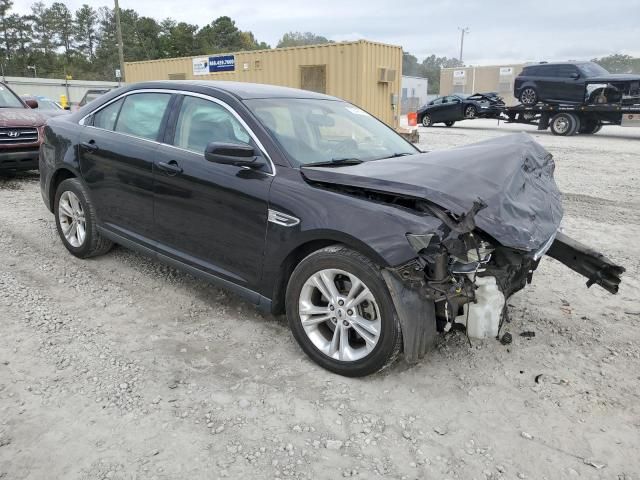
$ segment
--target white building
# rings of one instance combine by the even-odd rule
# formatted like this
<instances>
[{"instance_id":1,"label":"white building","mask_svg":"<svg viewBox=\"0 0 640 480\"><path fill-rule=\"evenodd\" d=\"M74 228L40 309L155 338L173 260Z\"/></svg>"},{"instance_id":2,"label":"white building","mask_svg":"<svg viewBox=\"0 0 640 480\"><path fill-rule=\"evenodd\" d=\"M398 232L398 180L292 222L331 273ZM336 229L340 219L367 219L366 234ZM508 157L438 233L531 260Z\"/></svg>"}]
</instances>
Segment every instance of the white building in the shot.
<instances>
[{"instance_id":1,"label":"white building","mask_svg":"<svg viewBox=\"0 0 640 480\"><path fill-rule=\"evenodd\" d=\"M428 79L426 78L403 75L401 81L401 114L416 110L419 107L425 104L428 98Z\"/></svg>"}]
</instances>

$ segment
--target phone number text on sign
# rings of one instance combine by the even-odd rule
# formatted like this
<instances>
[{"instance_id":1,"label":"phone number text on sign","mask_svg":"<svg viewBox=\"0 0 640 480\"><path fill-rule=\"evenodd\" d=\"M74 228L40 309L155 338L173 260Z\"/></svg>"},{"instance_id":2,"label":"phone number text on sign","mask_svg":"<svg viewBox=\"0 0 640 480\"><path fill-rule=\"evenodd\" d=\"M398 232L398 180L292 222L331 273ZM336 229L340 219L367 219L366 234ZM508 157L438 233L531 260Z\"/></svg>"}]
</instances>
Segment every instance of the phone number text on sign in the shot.
<instances>
[{"instance_id":1,"label":"phone number text on sign","mask_svg":"<svg viewBox=\"0 0 640 480\"><path fill-rule=\"evenodd\" d=\"M234 55L225 55L223 56L213 56L209 57L209 73L227 71L235 71L235 59Z\"/></svg>"}]
</instances>

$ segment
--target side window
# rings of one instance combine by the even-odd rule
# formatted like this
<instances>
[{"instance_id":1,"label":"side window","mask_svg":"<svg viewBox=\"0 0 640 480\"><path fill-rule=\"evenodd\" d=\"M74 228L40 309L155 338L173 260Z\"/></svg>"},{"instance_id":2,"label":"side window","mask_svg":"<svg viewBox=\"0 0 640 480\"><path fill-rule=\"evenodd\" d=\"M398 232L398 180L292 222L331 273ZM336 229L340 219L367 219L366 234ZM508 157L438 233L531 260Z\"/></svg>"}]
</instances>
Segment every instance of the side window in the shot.
<instances>
[{"instance_id":1,"label":"side window","mask_svg":"<svg viewBox=\"0 0 640 480\"><path fill-rule=\"evenodd\" d=\"M557 76L559 77L566 78L570 78L572 74L578 73L578 68L573 65L563 65L558 67L557 72Z\"/></svg>"},{"instance_id":2,"label":"side window","mask_svg":"<svg viewBox=\"0 0 640 480\"><path fill-rule=\"evenodd\" d=\"M185 96L181 106L177 122L173 145L199 153L204 153L207 144L211 142L250 144L250 136L232 113L222 106L208 100L196 97Z\"/></svg>"},{"instance_id":3,"label":"side window","mask_svg":"<svg viewBox=\"0 0 640 480\"><path fill-rule=\"evenodd\" d=\"M104 129L109 130L113 130L121 107L124 101L125 100L121 99L100 110L93 115L93 121L92 125L95 127Z\"/></svg>"},{"instance_id":4,"label":"side window","mask_svg":"<svg viewBox=\"0 0 640 480\"><path fill-rule=\"evenodd\" d=\"M137 94L132 94L125 97L123 106L118 116L115 131L151 140L157 140L162 120L168 105L171 95L164 93L141 93Z\"/></svg>"},{"instance_id":5,"label":"side window","mask_svg":"<svg viewBox=\"0 0 640 480\"><path fill-rule=\"evenodd\" d=\"M443 103L444 97L441 97L434 100L433 101L433 105L438 105Z\"/></svg>"}]
</instances>

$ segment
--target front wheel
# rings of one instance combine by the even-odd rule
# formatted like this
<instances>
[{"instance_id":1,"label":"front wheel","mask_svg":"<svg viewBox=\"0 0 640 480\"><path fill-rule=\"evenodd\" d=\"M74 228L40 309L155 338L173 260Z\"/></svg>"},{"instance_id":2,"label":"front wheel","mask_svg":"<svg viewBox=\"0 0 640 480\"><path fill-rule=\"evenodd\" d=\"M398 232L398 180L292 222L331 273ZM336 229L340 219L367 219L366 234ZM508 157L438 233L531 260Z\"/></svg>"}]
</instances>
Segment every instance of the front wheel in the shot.
<instances>
[{"instance_id":1,"label":"front wheel","mask_svg":"<svg viewBox=\"0 0 640 480\"><path fill-rule=\"evenodd\" d=\"M314 252L300 262L290 277L286 294L286 308L289 325L295 338L301 347L312 360L324 368L338 374L351 377L358 377L372 374L392 364L400 352L402 340L401 329L390 294L377 266L361 254L337 244Z\"/></svg>"}]
</instances>

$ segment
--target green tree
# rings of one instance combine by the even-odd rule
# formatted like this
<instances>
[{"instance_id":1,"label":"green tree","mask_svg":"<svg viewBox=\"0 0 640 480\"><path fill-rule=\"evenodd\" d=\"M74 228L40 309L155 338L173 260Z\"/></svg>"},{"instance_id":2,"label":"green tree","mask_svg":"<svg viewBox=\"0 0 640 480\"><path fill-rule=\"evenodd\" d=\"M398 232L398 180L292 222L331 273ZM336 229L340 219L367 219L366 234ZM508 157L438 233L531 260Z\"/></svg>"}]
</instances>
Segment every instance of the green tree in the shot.
<instances>
[{"instance_id":1,"label":"green tree","mask_svg":"<svg viewBox=\"0 0 640 480\"><path fill-rule=\"evenodd\" d=\"M640 73L640 58L635 58L625 54L613 54L608 56L593 59L592 61L597 63L606 69L611 73Z\"/></svg>"},{"instance_id":2,"label":"green tree","mask_svg":"<svg viewBox=\"0 0 640 480\"><path fill-rule=\"evenodd\" d=\"M452 68L464 66L464 65L458 58L438 57L435 55L427 56L420 65L418 71L418 75L423 77L428 78L428 83L429 93L439 93L440 87L440 72L442 68Z\"/></svg>"},{"instance_id":3,"label":"green tree","mask_svg":"<svg viewBox=\"0 0 640 480\"><path fill-rule=\"evenodd\" d=\"M417 59L414 55L403 51L402 75L417 76L419 75L420 66Z\"/></svg>"},{"instance_id":4,"label":"green tree","mask_svg":"<svg viewBox=\"0 0 640 480\"><path fill-rule=\"evenodd\" d=\"M14 3L10 0L0 0L0 26L2 37L2 43L3 57L7 60L11 58L12 54L12 45L10 35L10 11Z\"/></svg>"},{"instance_id":5,"label":"green tree","mask_svg":"<svg viewBox=\"0 0 640 480\"><path fill-rule=\"evenodd\" d=\"M198 31L196 35L196 39L198 43L198 52L202 54L221 52L229 52L247 50L265 49L270 47L266 43L257 41L252 32L244 32L238 29L233 20L227 16L223 16L216 19L210 24L205 26Z\"/></svg>"},{"instance_id":6,"label":"green tree","mask_svg":"<svg viewBox=\"0 0 640 480\"><path fill-rule=\"evenodd\" d=\"M277 44L276 48L281 48L299 46L334 43L332 41L323 36L315 34L311 32L302 32L292 31L284 34Z\"/></svg>"},{"instance_id":7,"label":"green tree","mask_svg":"<svg viewBox=\"0 0 640 480\"><path fill-rule=\"evenodd\" d=\"M64 3L56 2L51 5L47 12L48 20L55 38L55 45L63 47L67 58L73 53L74 45L74 32L75 28L72 14Z\"/></svg>"},{"instance_id":8,"label":"green tree","mask_svg":"<svg viewBox=\"0 0 640 480\"><path fill-rule=\"evenodd\" d=\"M56 47L55 42L53 24L51 12L42 1L34 3L31 7L31 14L30 16L33 23L33 46L35 50L39 50L45 57L50 58L50 55Z\"/></svg>"},{"instance_id":9,"label":"green tree","mask_svg":"<svg viewBox=\"0 0 640 480\"><path fill-rule=\"evenodd\" d=\"M98 42L98 18L97 13L92 7L87 4L83 4L75 13L74 30L74 39L77 45L77 49L86 59L93 60L95 56L95 49Z\"/></svg>"}]
</instances>

